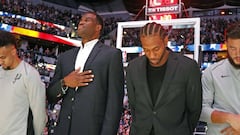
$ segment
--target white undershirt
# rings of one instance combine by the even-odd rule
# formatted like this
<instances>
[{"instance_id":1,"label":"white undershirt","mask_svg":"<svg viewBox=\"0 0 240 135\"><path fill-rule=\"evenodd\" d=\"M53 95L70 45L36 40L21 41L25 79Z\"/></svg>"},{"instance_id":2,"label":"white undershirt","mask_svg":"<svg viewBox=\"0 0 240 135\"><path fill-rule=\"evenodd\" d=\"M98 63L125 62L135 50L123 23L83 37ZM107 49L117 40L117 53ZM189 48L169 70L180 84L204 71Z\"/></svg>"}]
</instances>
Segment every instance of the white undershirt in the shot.
<instances>
[{"instance_id":1,"label":"white undershirt","mask_svg":"<svg viewBox=\"0 0 240 135\"><path fill-rule=\"evenodd\" d=\"M84 68L85 62L86 64L87 58L88 58L90 53L95 45L99 40L97 39L93 39L95 40L92 40L84 44L84 45L83 47L81 40L80 43L80 48L78 53L77 56L75 63L75 70L79 68L80 66L80 72L82 72Z\"/></svg>"}]
</instances>

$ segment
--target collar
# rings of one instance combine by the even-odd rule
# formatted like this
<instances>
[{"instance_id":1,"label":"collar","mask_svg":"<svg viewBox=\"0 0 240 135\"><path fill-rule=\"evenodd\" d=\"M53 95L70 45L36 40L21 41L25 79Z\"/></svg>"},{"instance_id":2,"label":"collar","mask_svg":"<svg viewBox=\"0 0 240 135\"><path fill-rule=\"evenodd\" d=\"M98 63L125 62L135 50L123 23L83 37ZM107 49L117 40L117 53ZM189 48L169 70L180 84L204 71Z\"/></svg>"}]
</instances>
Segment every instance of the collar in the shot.
<instances>
[{"instance_id":1,"label":"collar","mask_svg":"<svg viewBox=\"0 0 240 135\"><path fill-rule=\"evenodd\" d=\"M80 49L87 48L89 48L95 45L99 40L100 39L95 39L90 41L89 41L85 43L84 48L82 42L81 40L80 42L80 46L79 44Z\"/></svg>"}]
</instances>

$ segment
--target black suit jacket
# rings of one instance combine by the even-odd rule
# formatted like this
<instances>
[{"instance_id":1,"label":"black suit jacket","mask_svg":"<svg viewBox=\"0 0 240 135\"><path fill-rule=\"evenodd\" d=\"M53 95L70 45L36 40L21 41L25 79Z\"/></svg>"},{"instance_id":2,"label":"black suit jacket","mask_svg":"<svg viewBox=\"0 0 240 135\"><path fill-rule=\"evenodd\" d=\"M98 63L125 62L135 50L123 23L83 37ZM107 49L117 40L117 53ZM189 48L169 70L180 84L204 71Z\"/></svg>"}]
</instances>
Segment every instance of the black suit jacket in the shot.
<instances>
[{"instance_id":1,"label":"black suit jacket","mask_svg":"<svg viewBox=\"0 0 240 135\"><path fill-rule=\"evenodd\" d=\"M202 95L200 74L200 70L196 62L190 59L179 54L171 53L169 55L166 71L162 86L159 93L157 100L154 106L152 102L147 81L147 71L146 67L147 63L147 59L145 55L134 60L130 62L127 68L127 87L129 99L129 102L133 119L130 130L130 135L148 135L153 126L155 130L155 135L188 135L192 134L195 127L198 121L201 110L202 100Z\"/></svg>"},{"instance_id":2,"label":"black suit jacket","mask_svg":"<svg viewBox=\"0 0 240 135\"><path fill-rule=\"evenodd\" d=\"M58 95L61 94L60 98L63 98L62 106L59 117L57 126L54 133L56 135L116 135L122 110L122 104L124 89L124 77L122 59L122 54L120 50L115 48L104 45L102 43L98 42L94 47L89 56L85 64L84 70L92 70L94 75L93 83L92 81L89 85L84 87L79 87L77 91L72 88L68 89L67 94L62 96L60 80L74 70L75 62L79 48L75 48L68 51L64 53L59 56L56 68L55 74L47 90L47 95L49 102L55 102L59 100Z\"/></svg>"}]
</instances>

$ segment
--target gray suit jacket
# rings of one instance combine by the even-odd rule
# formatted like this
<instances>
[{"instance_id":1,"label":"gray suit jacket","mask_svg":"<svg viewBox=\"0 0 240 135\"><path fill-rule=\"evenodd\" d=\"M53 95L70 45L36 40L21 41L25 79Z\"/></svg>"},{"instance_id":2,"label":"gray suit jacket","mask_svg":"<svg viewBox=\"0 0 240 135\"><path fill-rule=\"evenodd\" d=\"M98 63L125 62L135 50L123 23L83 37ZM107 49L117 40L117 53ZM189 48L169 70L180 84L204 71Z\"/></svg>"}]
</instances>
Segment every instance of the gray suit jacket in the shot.
<instances>
[{"instance_id":1,"label":"gray suit jacket","mask_svg":"<svg viewBox=\"0 0 240 135\"><path fill-rule=\"evenodd\" d=\"M64 77L74 70L75 61L79 48L75 48L65 52L59 56L56 69L55 74L47 90L48 101L53 103L62 98L63 100L57 127L56 126L54 135L116 135L122 110L122 104L124 89L124 79L122 59L122 55L121 51L115 48L104 45L102 43L98 42L94 47L87 60L85 64L84 70L92 69L94 76L94 80L87 86L78 88L78 90L72 89L73 88L68 89L67 94L60 97L60 98L56 95L62 94L61 89L60 79Z\"/></svg>"},{"instance_id":2,"label":"gray suit jacket","mask_svg":"<svg viewBox=\"0 0 240 135\"><path fill-rule=\"evenodd\" d=\"M176 54L171 52L169 56L165 75L162 86L159 93L157 100L154 106L152 102L147 81L147 60L146 56L139 57L130 62L127 68L127 87L129 99L129 102L133 119L131 126L130 133L132 135L148 135L153 126L155 130L155 135L188 135L192 134L195 127L198 121L201 110L202 100L202 95L200 74L200 70L196 62L190 59L179 54Z\"/></svg>"}]
</instances>

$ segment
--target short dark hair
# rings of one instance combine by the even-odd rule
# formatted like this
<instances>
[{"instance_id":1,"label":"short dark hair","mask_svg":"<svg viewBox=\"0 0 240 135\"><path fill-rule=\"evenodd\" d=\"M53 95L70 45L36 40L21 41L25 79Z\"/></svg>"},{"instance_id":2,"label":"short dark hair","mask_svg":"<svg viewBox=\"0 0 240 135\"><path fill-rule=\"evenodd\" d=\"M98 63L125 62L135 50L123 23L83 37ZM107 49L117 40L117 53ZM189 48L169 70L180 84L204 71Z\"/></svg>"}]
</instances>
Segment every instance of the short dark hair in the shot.
<instances>
[{"instance_id":1,"label":"short dark hair","mask_svg":"<svg viewBox=\"0 0 240 135\"><path fill-rule=\"evenodd\" d=\"M164 29L162 25L155 22L150 22L152 23L148 23L143 26L140 30L140 36L152 36L157 34L163 39L168 35L167 30Z\"/></svg>"},{"instance_id":2,"label":"short dark hair","mask_svg":"<svg viewBox=\"0 0 240 135\"><path fill-rule=\"evenodd\" d=\"M16 48L17 40L14 35L8 32L4 31L0 31L0 47L2 47L10 45L14 45Z\"/></svg>"},{"instance_id":3,"label":"short dark hair","mask_svg":"<svg viewBox=\"0 0 240 135\"><path fill-rule=\"evenodd\" d=\"M92 14L96 16L97 23L102 26L102 28L100 32L100 34L103 34L104 24L103 18L95 12L86 12L83 14Z\"/></svg>"},{"instance_id":4,"label":"short dark hair","mask_svg":"<svg viewBox=\"0 0 240 135\"><path fill-rule=\"evenodd\" d=\"M225 32L226 32L226 40L230 38L233 39L240 39L240 22L237 22L228 26Z\"/></svg>"}]
</instances>

